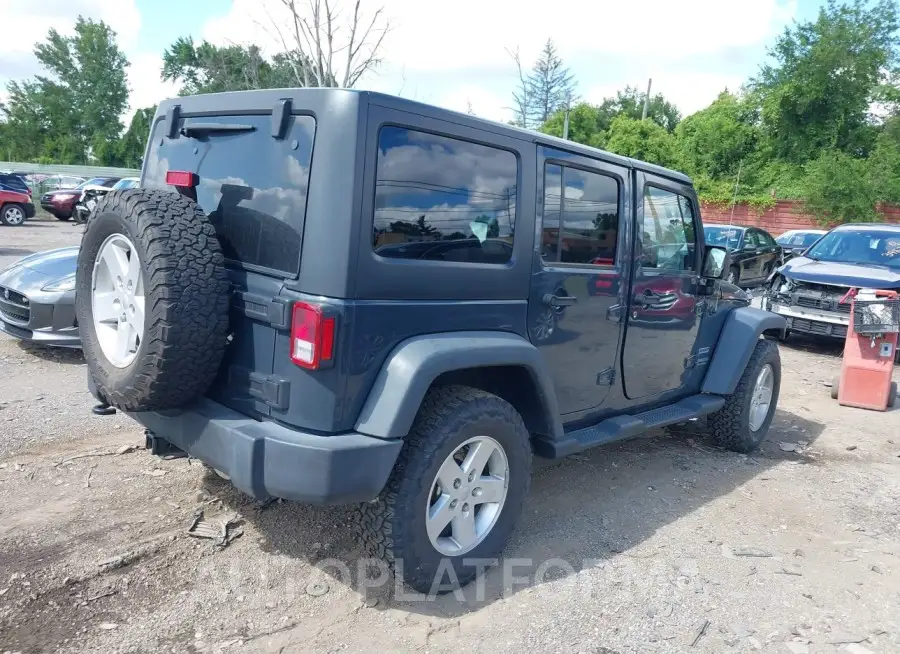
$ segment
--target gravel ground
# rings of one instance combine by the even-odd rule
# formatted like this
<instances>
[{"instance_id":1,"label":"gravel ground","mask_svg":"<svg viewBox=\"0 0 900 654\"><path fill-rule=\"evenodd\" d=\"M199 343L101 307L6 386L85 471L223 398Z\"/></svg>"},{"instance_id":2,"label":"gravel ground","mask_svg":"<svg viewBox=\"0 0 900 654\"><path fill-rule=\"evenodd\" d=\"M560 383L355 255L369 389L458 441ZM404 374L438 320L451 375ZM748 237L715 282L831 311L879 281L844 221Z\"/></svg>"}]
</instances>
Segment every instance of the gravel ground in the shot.
<instances>
[{"instance_id":1,"label":"gravel ground","mask_svg":"<svg viewBox=\"0 0 900 654\"><path fill-rule=\"evenodd\" d=\"M877 413L839 407L825 385L839 368L840 347L793 340L781 348L785 375L779 409L767 443L751 458L719 450L709 443L699 422L674 433L661 433L538 466L525 512L500 564L462 592L429 599L416 598L362 566L349 508L254 503L202 466L183 458L164 460L145 452L141 430L126 417L93 417L80 354L27 348L0 335L0 651L209 652L403 651L582 652L900 652L900 412ZM37 222L16 230L1 230L0 266L28 252L78 240L79 227ZM188 535L199 509L207 520L232 519L224 543Z\"/></svg>"}]
</instances>

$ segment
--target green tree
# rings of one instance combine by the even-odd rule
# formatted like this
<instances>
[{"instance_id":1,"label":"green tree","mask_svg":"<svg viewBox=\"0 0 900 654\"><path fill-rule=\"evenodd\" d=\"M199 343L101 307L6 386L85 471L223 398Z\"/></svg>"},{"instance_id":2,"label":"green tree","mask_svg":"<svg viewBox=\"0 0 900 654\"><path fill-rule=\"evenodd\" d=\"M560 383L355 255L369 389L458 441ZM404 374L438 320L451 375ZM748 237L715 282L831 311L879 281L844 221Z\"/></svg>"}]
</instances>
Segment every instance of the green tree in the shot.
<instances>
[{"instance_id":1,"label":"green tree","mask_svg":"<svg viewBox=\"0 0 900 654\"><path fill-rule=\"evenodd\" d=\"M556 112L572 105L576 97L575 90L576 85L573 76L560 57L552 39L548 39L527 80L527 96L529 100L528 114L531 124L542 125Z\"/></svg>"},{"instance_id":2,"label":"green tree","mask_svg":"<svg viewBox=\"0 0 900 654\"><path fill-rule=\"evenodd\" d=\"M263 56L258 46L252 45L247 46L233 45L220 47L204 41L197 46L191 37L180 37L163 54L162 80L182 83L181 95L257 89L297 87L304 86L303 68L309 64L299 52L280 53L269 59Z\"/></svg>"},{"instance_id":3,"label":"green tree","mask_svg":"<svg viewBox=\"0 0 900 654\"><path fill-rule=\"evenodd\" d=\"M752 106L726 90L710 106L684 119L675 129L682 168L691 175L707 177L711 179L735 179L742 161L753 159L759 145L760 135Z\"/></svg>"},{"instance_id":4,"label":"green tree","mask_svg":"<svg viewBox=\"0 0 900 654\"><path fill-rule=\"evenodd\" d=\"M674 167L677 163L677 150L675 137L654 121L646 120L636 120L622 114L613 120L607 135L606 148L615 153L667 167Z\"/></svg>"},{"instance_id":5,"label":"green tree","mask_svg":"<svg viewBox=\"0 0 900 654\"><path fill-rule=\"evenodd\" d=\"M896 71L898 56L897 48L898 10L895 0L878 0L873 4L865 0L853 0L845 4L830 0L820 10L817 19L787 28L769 52L775 63L762 67L758 76L750 85L760 105L769 148L777 158L801 164L816 158L824 151L834 149L856 156L865 156L873 146L876 132L870 113L871 102L887 95L885 90Z\"/></svg>"},{"instance_id":6,"label":"green tree","mask_svg":"<svg viewBox=\"0 0 900 654\"><path fill-rule=\"evenodd\" d=\"M806 165L805 194L805 207L822 223L867 222L878 220L875 206L878 199L878 194L866 160L855 158L837 149L824 152L816 159Z\"/></svg>"},{"instance_id":7,"label":"green tree","mask_svg":"<svg viewBox=\"0 0 900 654\"><path fill-rule=\"evenodd\" d=\"M15 136L9 145L18 160L50 160L62 163L87 163L90 152L110 153L122 129L120 118L127 106L128 90L126 79L127 60L117 45L115 32L104 23L78 16L72 36L63 36L54 29L49 30L46 41L35 46L35 55L49 75L19 82L13 81L8 86L9 97L5 110L9 132ZM108 162L95 156L101 164Z\"/></svg>"},{"instance_id":8,"label":"green tree","mask_svg":"<svg viewBox=\"0 0 900 654\"><path fill-rule=\"evenodd\" d=\"M568 138L577 143L588 145L592 147L602 148L605 141L605 131L609 126L608 122L603 122L598 108L587 103L579 103L570 110ZM556 112L541 126L540 131L553 136L562 137L564 131L565 111L561 110Z\"/></svg>"},{"instance_id":9,"label":"green tree","mask_svg":"<svg viewBox=\"0 0 900 654\"><path fill-rule=\"evenodd\" d=\"M887 120L877 139L875 149L869 160L869 170L880 201L895 204L900 204L900 116L893 116Z\"/></svg>"},{"instance_id":10,"label":"green tree","mask_svg":"<svg viewBox=\"0 0 900 654\"><path fill-rule=\"evenodd\" d=\"M130 168L140 168L150 133L151 123L156 112L156 106L136 110L127 131L118 142L117 153L118 165Z\"/></svg>"},{"instance_id":11,"label":"green tree","mask_svg":"<svg viewBox=\"0 0 900 654\"><path fill-rule=\"evenodd\" d=\"M617 117L623 115L638 121L642 118L644 103L647 94L634 87L627 86L624 90L618 91L615 97L605 98L598 108L603 129L608 130L613 120ZM648 106L647 118L655 122L670 132L674 131L681 118L680 113L675 105L667 101L662 94L650 95Z\"/></svg>"}]
</instances>

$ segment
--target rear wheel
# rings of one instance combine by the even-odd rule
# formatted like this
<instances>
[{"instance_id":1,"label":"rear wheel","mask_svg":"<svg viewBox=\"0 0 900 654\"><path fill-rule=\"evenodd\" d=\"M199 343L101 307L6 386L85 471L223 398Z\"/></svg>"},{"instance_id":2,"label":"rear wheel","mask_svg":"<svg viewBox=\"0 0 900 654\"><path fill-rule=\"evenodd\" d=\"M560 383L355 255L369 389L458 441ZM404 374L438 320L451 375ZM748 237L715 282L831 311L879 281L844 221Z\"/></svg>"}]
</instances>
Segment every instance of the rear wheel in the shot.
<instances>
[{"instance_id":1,"label":"rear wheel","mask_svg":"<svg viewBox=\"0 0 900 654\"><path fill-rule=\"evenodd\" d=\"M897 382L892 382L890 388L887 406L892 409L896 404L898 388Z\"/></svg>"},{"instance_id":2,"label":"rear wheel","mask_svg":"<svg viewBox=\"0 0 900 654\"><path fill-rule=\"evenodd\" d=\"M520 416L510 404L498 397L480 390L459 386L448 386L430 390L426 397L385 489L377 499L361 506L358 524L365 547L371 554L385 560L410 587L423 593L444 592L472 581L480 569L476 560L493 559L500 554L521 512L530 481L531 451L528 432Z\"/></svg>"},{"instance_id":3,"label":"rear wheel","mask_svg":"<svg viewBox=\"0 0 900 654\"><path fill-rule=\"evenodd\" d=\"M7 226L20 226L24 223L26 218L24 208L22 205L14 203L10 203L3 206L0 210L0 222Z\"/></svg>"},{"instance_id":4,"label":"rear wheel","mask_svg":"<svg viewBox=\"0 0 900 654\"><path fill-rule=\"evenodd\" d=\"M723 408L709 416L708 423L713 436L721 447L743 453L749 453L757 450L765 438L774 415L780 390L781 364L777 343L764 339L759 339L733 394L728 397Z\"/></svg>"},{"instance_id":5,"label":"rear wheel","mask_svg":"<svg viewBox=\"0 0 900 654\"><path fill-rule=\"evenodd\" d=\"M837 400L839 395L840 379L840 374L834 376L831 387L831 398Z\"/></svg>"},{"instance_id":6,"label":"rear wheel","mask_svg":"<svg viewBox=\"0 0 900 654\"><path fill-rule=\"evenodd\" d=\"M55 218L60 221L69 221L71 217L70 215L55 215Z\"/></svg>"}]
</instances>

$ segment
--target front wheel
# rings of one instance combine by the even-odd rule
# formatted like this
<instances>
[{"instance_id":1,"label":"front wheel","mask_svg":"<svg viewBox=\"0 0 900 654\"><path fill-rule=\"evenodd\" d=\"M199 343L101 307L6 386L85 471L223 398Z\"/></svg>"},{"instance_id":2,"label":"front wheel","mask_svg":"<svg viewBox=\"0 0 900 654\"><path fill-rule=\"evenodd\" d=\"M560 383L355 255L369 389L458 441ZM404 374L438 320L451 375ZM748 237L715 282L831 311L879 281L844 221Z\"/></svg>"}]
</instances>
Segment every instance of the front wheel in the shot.
<instances>
[{"instance_id":1,"label":"front wheel","mask_svg":"<svg viewBox=\"0 0 900 654\"><path fill-rule=\"evenodd\" d=\"M421 593L444 592L469 584L486 565L485 561L499 556L521 512L530 482L531 468L531 450L528 432L518 412L505 400L481 390L460 386L447 386L429 390L384 491L377 499L360 506L358 525L363 543L369 553L385 561L406 584Z\"/></svg>"},{"instance_id":2,"label":"front wheel","mask_svg":"<svg viewBox=\"0 0 900 654\"><path fill-rule=\"evenodd\" d=\"M70 215L55 215L55 218L60 221L69 221L71 217Z\"/></svg>"},{"instance_id":3,"label":"front wheel","mask_svg":"<svg viewBox=\"0 0 900 654\"><path fill-rule=\"evenodd\" d=\"M774 415L780 391L781 371L780 355L776 342L764 339L759 339L733 394L728 397L723 408L709 416L708 423L713 436L721 447L743 453L749 453L757 450L765 438Z\"/></svg>"},{"instance_id":4,"label":"front wheel","mask_svg":"<svg viewBox=\"0 0 900 654\"><path fill-rule=\"evenodd\" d=\"M20 226L24 223L26 218L24 208L22 205L11 203L3 206L0 210L0 222L7 226Z\"/></svg>"}]
</instances>

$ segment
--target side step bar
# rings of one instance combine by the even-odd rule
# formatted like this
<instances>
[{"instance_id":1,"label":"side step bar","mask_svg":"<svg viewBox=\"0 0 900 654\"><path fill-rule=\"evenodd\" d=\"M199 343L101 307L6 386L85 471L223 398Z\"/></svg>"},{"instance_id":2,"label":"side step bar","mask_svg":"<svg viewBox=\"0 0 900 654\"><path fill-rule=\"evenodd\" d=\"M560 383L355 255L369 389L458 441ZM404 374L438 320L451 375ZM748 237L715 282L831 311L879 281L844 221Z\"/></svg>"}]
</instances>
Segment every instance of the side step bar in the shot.
<instances>
[{"instance_id":1,"label":"side step bar","mask_svg":"<svg viewBox=\"0 0 900 654\"><path fill-rule=\"evenodd\" d=\"M686 398L674 404L633 415L622 415L609 418L589 427L565 433L564 438L558 441L539 439L534 441L535 454L547 458L559 458L605 444L634 437L653 429L682 422L715 412L724 406L726 398L716 395L701 394Z\"/></svg>"}]
</instances>

